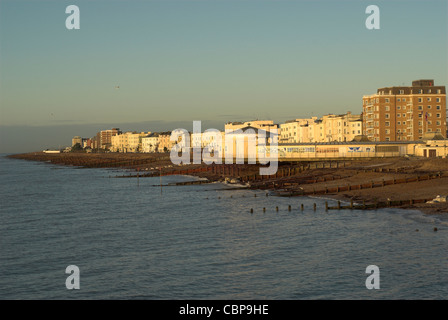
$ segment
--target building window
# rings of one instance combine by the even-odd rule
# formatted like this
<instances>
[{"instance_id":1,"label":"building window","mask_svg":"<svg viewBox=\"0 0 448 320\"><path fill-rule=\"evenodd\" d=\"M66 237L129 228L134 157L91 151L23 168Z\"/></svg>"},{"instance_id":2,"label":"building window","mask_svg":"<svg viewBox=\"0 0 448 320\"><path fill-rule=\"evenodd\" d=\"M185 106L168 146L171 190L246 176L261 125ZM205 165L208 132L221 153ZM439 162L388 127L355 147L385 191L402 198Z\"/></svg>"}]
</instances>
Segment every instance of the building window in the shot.
<instances>
[{"instance_id":1,"label":"building window","mask_svg":"<svg viewBox=\"0 0 448 320\"><path fill-rule=\"evenodd\" d=\"M399 98L396 100L399 102L402 100Z\"/></svg>"},{"instance_id":2,"label":"building window","mask_svg":"<svg viewBox=\"0 0 448 320\"><path fill-rule=\"evenodd\" d=\"M385 124L385 126L389 127L390 126L390 122L388 121L386 121Z\"/></svg>"},{"instance_id":3,"label":"building window","mask_svg":"<svg viewBox=\"0 0 448 320\"><path fill-rule=\"evenodd\" d=\"M400 95L401 94L404 94L404 90L399 90Z\"/></svg>"},{"instance_id":4,"label":"building window","mask_svg":"<svg viewBox=\"0 0 448 320\"><path fill-rule=\"evenodd\" d=\"M401 113L400 115L398 112L397 117L401 117Z\"/></svg>"},{"instance_id":5,"label":"building window","mask_svg":"<svg viewBox=\"0 0 448 320\"><path fill-rule=\"evenodd\" d=\"M440 102L440 98L436 98L436 102Z\"/></svg>"},{"instance_id":6,"label":"building window","mask_svg":"<svg viewBox=\"0 0 448 320\"><path fill-rule=\"evenodd\" d=\"M385 132L386 134L390 134L390 129L386 129Z\"/></svg>"},{"instance_id":7,"label":"building window","mask_svg":"<svg viewBox=\"0 0 448 320\"><path fill-rule=\"evenodd\" d=\"M385 118L388 119L390 118L390 115L389 114L385 114Z\"/></svg>"},{"instance_id":8,"label":"building window","mask_svg":"<svg viewBox=\"0 0 448 320\"><path fill-rule=\"evenodd\" d=\"M426 107L429 109L431 109L431 106L429 105Z\"/></svg>"},{"instance_id":9,"label":"building window","mask_svg":"<svg viewBox=\"0 0 448 320\"><path fill-rule=\"evenodd\" d=\"M389 111L390 109L390 107L389 106L385 106L385 111Z\"/></svg>"},{"instance_id":10,"label":"building window","mask_svg":"<svg viewBox=\"0 0 448 320\"><path fill-rule=\"evenodd\" d=\"M422 98L418 98L418 102L422 102Z\"/></svg>"},{"instance_id":11,"label":"building window","mask_svg":"<svg viewBox=\"0 0 448 320\"><path fill-rule=\"evenodd\" d=\"M403 117L406 117L406 113L403 113Z\"/></svg>"},{"instance_id":12,"label":"building window","mask_svg":"<svg viewBox=\"0 0 448 320\"><path fill-rule=\"evenodd\" d=\"M440 94L441 92L441 90L439 89L437 89L437 93Z\"/></svg>"},{"instance_id":13,"label":"building window","mask_svg":"<svg viewBox=\"0 0 448 320\"><path fill-rule=\"evenodd\" d=\"M442 108L440 106L436 106L436 109L439 110Z\"/></svg>"},{"instance_id":14,"label":"building window","mask_svg":"<svg viewBox=\"0 0 448 320\"><path fill-rule=\"evenodd\" d=\"M389 98L385 98L385 102L390 102ZM377 102L378 102L378 101L377 100Z\"/></svg>"},{"instance_id":15,"label":"building window","mask_svg":"<svg viewBox=\"0 0 448 320\"><path fill-rule=\"evenodd\" d=\"M427 99L428 102L432 100L431 99L429 96Z\"/></svg>"},{"instance_id":16,"label":"building window","mask_svg":"<svg viewBox=\"0 0 448 320\"><path fill-rule=\"evenodd\" d=\"M440 112L439 114L438 112L436 115L437 118L440 118L441 116Z\"/></svg>"},{"instance_id":17,"label":"building window","mask_svg":"<svg viewBox=\"0 0 448 320\"><path fill-rule=\"evenodd\" d=\"M441 122L440 121L436 121L436 125L439 126L441 125Z\"/></svg>"},{"instance_id":18,"label":"building window","mask_svg":"<svg viewBox=\"0 0 448 320\"><path fill-rule=\"evenodd\" d=\"M423 110L423 106L418 106L418 110Z\"/></svg>"},{"instance_id":19,"label":"building window","mask_svg":"<svg viewBox=\"0 0 448 320\"><path fill-rule=\"evenodd\" d=\"M398 120L397 125L401 125L401 122L399 121Z\"/></svg>"},{"instance_id":20,"label":"building window","mask_svg":"<svg viewBox=\"0 0 448 320\"><path fill-rule=\"evenodd\" d=\"M401 110L401 106L397 106L397 109L400 110Z\"/></svg>"}]
</instances>

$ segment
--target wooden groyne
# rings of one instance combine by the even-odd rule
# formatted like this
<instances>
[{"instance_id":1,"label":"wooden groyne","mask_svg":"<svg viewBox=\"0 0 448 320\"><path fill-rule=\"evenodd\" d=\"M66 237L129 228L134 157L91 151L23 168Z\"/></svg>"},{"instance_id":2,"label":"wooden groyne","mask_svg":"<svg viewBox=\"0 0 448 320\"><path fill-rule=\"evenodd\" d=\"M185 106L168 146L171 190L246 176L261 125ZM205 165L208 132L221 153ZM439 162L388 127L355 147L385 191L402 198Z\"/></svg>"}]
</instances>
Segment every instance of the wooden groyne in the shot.
<instances>
[{"instance_id":1,"label":"wooden groyne","mask_svg":"<svg viewBox=\"0 0 448 320\"><path fill-rule=\"evenodd\" d=\"M170 183L164 186L179 186L190 185L194 185L209 184L213 182L214 181L204 180L196 180L192 181L186 181L182 182ZM156 186L158 185L153 185Z\"/></svg>"},{"instance_id":2,"label":"wooden groyne","mask_svg":"<svg viewBox=\"0 0 448 320\"><path fill-rule=\"evenodd\" d=\"M61 165L65 165L86 168L139 168L144 169L154 165L154 162L157 161L166 163L170 162L169 155L163 154L157 154L105 153L71 153L51 154L47 154L40 152L33 153L10 155L7 157L26 160L47 162L52 164Z\"/></svg>"},{"instance_id":3,"label":"wooden groyne","mask_svg":"<svg viewBox=\"0 0 448 320\"><path fill-rule=\"evenodd\" d=\"M329 206L327 201L324 208L327 210L333 210L352 209L365 210L382 208L395 207L400 207L406 205L412 205L414 204L425 203L434 199L420 199L398 200L392 200L367 204L364 202L361 204L355 204L352 200L349 205L342 205L340 200L338 201L336 206Z\"/></svg>"},{"instance_id":4,"label":"wooden groyne","mask_svg":"<svg viewBox=\"0 0 448 320\"><path fill-rule=\"evenodd\" d=\"M407 206L411 206L415 204L423 204L434 199L425 198L427 199L420 199L398 200L382 202L376 202L367 204L364 200L361 204L351 201L349 205L342 205L341 201L337 201L337 206L329 206L328 202L325 202L325 212L331 210L372 210L384 208L400 207ZM289 212L294 211L298 211L302 212L306 211L310 211L317 212L317 204L313 203L312 207L306 207L303 203L297 206L288 205L284 210L286 210ZM250 214L255 212L254 208L250 208ZM280 208L276 206L274 211L279 212ZM267 209L263 207L261 212L266 213Z\"/></svg>"},{"instance_id":5,"label":"wooden groyne","mask_svg":"<svg viewBox=\"0 0 448 320\"><path fill-rule=\"evenodd\" d=\"M211 170L212 169L206 166L201 166L201 167L182 170L172 170L165 168L161 170L152 170L152 171L148 173L137 171L135 171L126 175L114 176L117 178L128 178L151 177L168 176L173 175L189 175L196 174L202 172L206 172Z\"/></svg>"},{"instance_id":6,"label":"wooden groyne","mask_svg":"<svg viewBox=\"0 0 448 320\"><path fill-rule=\"evenodd\" d=\"M440 172L436 174L429 174L421 176L410 177L406 178L385 180L379 181L372 181L362 184L334 186L335 187L326 187L323 189L315 190L315 189L306 191L304 190L285 190L277 191L276 195L281 196L302 196L313 195L332 194L342 192L383 187L390 185L409 183L422 181L441 178L447 175Z\"/></svg>"}]
</instances>

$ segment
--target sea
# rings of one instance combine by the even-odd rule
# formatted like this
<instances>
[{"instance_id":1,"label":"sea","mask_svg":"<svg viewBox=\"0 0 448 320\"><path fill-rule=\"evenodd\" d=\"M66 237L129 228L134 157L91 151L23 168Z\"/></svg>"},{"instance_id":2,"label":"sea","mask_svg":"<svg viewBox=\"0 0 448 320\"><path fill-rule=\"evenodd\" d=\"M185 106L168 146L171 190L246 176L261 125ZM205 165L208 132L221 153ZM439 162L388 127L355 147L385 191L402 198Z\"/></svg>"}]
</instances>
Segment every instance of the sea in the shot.
<instances>
[{"instance_id":1,"label":"sea","mask_svg":"<svg viewBox=\"0 0 448 320\"><path fill-rule=\"evenodd\" d=\"M114 299L173 300L187 299L246 300L444 299L448 298L448 219L446 215L426 215L416 210L390 209L366 210L325 210L325 202L335 205L332 199L301 197L277 197L266 191L256 191L221 183L178 186L166 186L171 183L199 179L191 176L171 176L151 178L119 178L130 172L114 169L89 169L7 158L4 153L0 158L0 300ZM77 266L79 289L69 289L67 283L76 283L68 266Z\"/></svg>"}]
</instances>

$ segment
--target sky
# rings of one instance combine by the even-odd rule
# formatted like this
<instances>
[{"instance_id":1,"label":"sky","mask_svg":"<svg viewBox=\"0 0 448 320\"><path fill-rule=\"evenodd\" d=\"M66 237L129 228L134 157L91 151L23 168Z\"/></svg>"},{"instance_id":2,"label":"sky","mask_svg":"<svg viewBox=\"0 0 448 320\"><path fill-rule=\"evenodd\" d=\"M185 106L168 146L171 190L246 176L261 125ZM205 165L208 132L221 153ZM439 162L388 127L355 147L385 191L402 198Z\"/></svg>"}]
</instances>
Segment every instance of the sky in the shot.
<instances>
[{"instance_id":1,"label":"sky","mask_svg":"<svg viewBox=\"0 0 448 320\"><path fill-rule=\"evenodd\" d=\"M293 119L351 112L357 114L362 112L362 96L375 93L381 87L407 85L418 79L435 79L435 85L448 85L448 2L444 0L389 0L385 1L313 0L181 0L137 1L133 0L45 1L0 0L0 154L34 151L71 145L72 136L92 137L98 131L117 127L124 131L162 131L180 128L191 129L193 120L202 120L202 130L213 128L222 130L225 122L268 119L278 123ZM80 12L80 30L67 30L65 23L68 15L65 10L68 5L78 5ZM380 30L366 29L366 7L373 4L380 8Z\"/></svg>"}]
</instances>

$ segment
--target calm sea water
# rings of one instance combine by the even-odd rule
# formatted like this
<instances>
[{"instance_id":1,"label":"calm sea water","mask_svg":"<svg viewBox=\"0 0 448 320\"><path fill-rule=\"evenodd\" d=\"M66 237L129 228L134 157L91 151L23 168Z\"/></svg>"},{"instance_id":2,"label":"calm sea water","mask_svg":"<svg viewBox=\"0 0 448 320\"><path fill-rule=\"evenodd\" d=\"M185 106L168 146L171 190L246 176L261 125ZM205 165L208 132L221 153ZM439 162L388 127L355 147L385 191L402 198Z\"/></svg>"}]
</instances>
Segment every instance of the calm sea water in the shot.
<instances>
[{"instance_id":1,"label":"calm sea water","mask_svg":"<svg viewBox=\"0 0 448 320\"><path fill-rule=\"evenodd\" d=\"M417 211L390 209L371 211L344 210L324 212L324 199L265 197L265 191L227 190L223 184L165 187L161 191L159 178L132 179L112 178L120 172L103 169L81 169L0 157L0 299L444 299L448 298L448 217L424 215ZM66 290L67 265L76 265L80 268L81 290ZM376 264L380 270L380 290L366 290L366 268ZM163 177L163 183L196 179L191 177ZM313 203L317 204L317 212L312 211ZM299 209L302 202L306 208L303 212Z\"/></svg>"}]
</instances>

